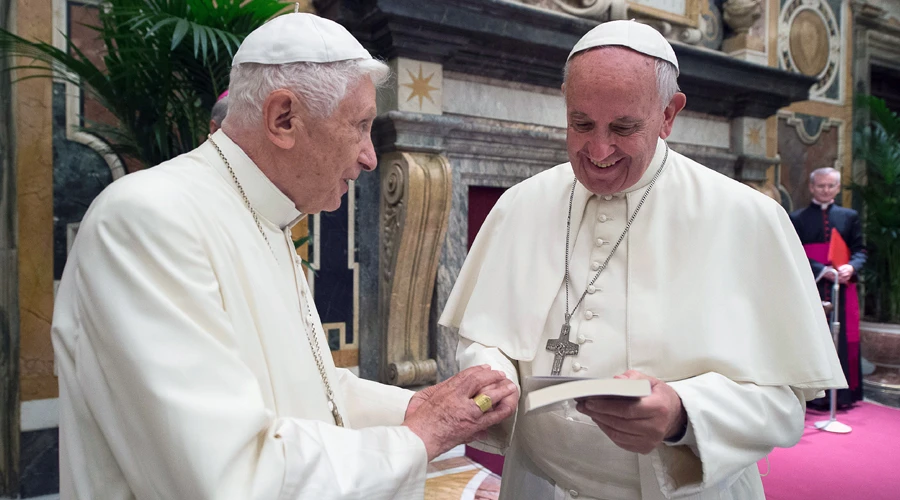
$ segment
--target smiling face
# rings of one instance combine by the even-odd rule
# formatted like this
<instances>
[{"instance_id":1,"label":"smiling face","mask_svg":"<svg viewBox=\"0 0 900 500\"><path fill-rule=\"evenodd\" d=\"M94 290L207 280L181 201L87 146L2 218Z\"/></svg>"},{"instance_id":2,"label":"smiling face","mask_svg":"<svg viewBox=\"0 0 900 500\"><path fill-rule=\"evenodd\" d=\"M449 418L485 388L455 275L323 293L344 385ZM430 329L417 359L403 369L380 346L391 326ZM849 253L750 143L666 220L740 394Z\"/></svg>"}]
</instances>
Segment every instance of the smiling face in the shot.
<instances>
[{"instance_id":1,"label":"smiling face","mask_svg":"<svg viewBox=\"0 0 900 500\"><path fill-rule=\"evenodd\" d=\"M636 184L647 169L655 153L658 138L666 138L670 134L675 116L684 107L685 97L678 92L665 109L660 102L654 58L620 47L604 47L576 55L570 63L568 80L563 87L567 109L567 150L576 178L591 192L602 195L618 193Z\"/></svg>"},{"instance_id":2,"label":"smiling face","mask_svg":"<svg viewBox=\"0 0 900 500\"><path fill-rule=\"evenodd\" d=\"M349 86L345 97L330 116L322 117L311 114L300 104L295 95L284 90L277 91L278 97L272 99L273 130L279 130L275 140L279 145L279 152L276 159L277 171L268 175L273 182L296 206L299 211L309 214L337 210L340 206L341 198L349 189L349 181L357 178L363 170L371 171L377 167L377 161L371 137L372 124L376 116L375 87L371 79L367 75Z\"/></svg>"}]
</instances>

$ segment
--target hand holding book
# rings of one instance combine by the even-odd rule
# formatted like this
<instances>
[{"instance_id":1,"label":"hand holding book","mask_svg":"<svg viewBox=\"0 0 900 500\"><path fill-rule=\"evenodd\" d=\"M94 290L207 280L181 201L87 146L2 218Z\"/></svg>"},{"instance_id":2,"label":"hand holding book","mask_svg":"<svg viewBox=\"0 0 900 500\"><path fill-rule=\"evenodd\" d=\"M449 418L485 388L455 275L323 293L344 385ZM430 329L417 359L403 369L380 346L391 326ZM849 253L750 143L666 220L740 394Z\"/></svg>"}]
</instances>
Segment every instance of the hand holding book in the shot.
<instances>
[{"instance_id":1,"label":"hand holding book","mask_svg":"<svg viewBox=\"0 0 900 500\"><path fill-rule=\"evenodd\" d=\"M617 399L589 396L578 399L576 409L591 418L598 426L616 445L625 450L643 454L649 453L666 439L681 438L687 425L687 416L678 393L667 383L634 370L630 370L624 374L616 376L614 380L650 383L650 394L639 398Z\"/></svg>"}]
</instances>

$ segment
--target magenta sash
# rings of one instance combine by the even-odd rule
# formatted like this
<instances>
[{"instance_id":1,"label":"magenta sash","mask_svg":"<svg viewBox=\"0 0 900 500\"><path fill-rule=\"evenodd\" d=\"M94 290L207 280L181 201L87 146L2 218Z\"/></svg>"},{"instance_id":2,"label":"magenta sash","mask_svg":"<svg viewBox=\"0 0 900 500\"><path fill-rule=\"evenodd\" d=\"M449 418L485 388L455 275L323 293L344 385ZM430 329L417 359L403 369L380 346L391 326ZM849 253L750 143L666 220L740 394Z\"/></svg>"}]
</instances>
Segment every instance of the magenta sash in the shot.
<instances>
[{"instance_id":1,"label":"magenta sash","mask_svg":"<svg viewBox=\"0 0 900 500\"><path fill-rule=\"evenodd\" d=\"M860 317L857 288L855 282L850 282L846 285L846 291L844 299L845 318L844 322L847 339L847 350L849 378L848 383L851 390L859 386L859 349L860 335L859 331ZM826 265L830 264L827 260L829 243L811 243L803 246L808 257Z\"/></svg>"}]
</instances>

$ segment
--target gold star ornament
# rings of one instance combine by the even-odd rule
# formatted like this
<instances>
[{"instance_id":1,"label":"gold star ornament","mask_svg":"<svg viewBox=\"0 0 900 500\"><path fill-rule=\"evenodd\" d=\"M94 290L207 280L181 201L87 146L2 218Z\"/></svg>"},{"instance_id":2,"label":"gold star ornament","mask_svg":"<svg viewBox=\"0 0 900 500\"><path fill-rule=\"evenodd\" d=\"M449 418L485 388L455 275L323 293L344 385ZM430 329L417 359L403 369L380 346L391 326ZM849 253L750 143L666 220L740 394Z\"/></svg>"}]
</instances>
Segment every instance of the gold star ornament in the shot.
<instances>
[{"instance_id":1,"label":"gold star ornament","mask_svg":"<svg viewBox=\"0 0 900 500\"><path fill-rule=\"evenodd\" d=\"M427 98L430 102L435 103L431 96L431 92L440 89L429 84L435 73L432 73L427 76L423 76L423 71L422 66L420 63L417 76L407 69L407 72L411 80L411 83L404 83L403 86L411 89L411 92L407 100L407 102L418 96L420 110L422 109L423 99Z\"/></svg>"},{"instance_id":2,"label":"gold star ornament","mask_svg":"<svg viewBox=\"0 0 900 500\"><path fill-rule=\"evenodd\" d=\"M762 127L758 126L751 126L748 131L748 135L747 139L749 144L753 146L761 146L762 140Z\"/></svg>"}]
</instances>

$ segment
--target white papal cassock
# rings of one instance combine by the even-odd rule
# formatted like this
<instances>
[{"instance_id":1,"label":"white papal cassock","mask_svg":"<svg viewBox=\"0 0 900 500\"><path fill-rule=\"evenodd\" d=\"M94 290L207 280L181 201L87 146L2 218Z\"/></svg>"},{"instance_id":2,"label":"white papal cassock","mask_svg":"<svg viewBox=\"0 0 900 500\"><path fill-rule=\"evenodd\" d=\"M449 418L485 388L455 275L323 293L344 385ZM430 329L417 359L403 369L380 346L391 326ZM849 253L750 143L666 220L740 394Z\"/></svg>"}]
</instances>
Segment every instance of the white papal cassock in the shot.
<instances>
[{"instance_id":1,"label":"white papal cassock","mask_svg":"<svg viewBox=\"0 0 900 500\"><path fill-rule=\"evenodd\" d=\"M401 423L412 392L359 379L345 369L335 369L322 328L316 327L328 377L347 428L335 426L306 334L308 304L315 325L319 320L288 231L302 215L221 130L212 137L225 153L259 217L272 249L267 246L217 152L208 142L194 151L149 170L117 180L96 199L84 219L60 284L53 322L53 342L59 369L61 416L60 428L61 498L82 500L155 499L422 499L427 458L423 442Z\"/></svg>"},{"instance_id":2,"label":"white papal cassock","mask_svg":"<svg viewBox=\"0 0 900 500\"><path fill-rule=\"evenodd\" d=\"M805 255L784 209L768 197L671 151L665 167L628 234L573 317L571 340L581 345L579 354L565 359L561 375L606 378L633 369L669 382L681 398L690 423L682 440L662 445L646 456L617 448L590 419L575 410L574 404L560 404L549 412L512 417L479 445L483 450L506 453L501 499L564 499L657 500L668 496L701 499L764 499L756 462L777 446L793 446L802 435L805 403L824 388L846 386ZM459 368L485 363L504 370L516 383L530 375L550 375L554 354L544 349L548 339L558 338L566 307L563 284L567 210L574 176L570 164L562 164L521 183L504 194L480 230L441 318L442 324L460 328ZM642 180L621 194L596 196L577 183L573 203L570 308L575 303L611 250L664 157L666 146L662 139Z\"/></svg>"}]
</instances>

